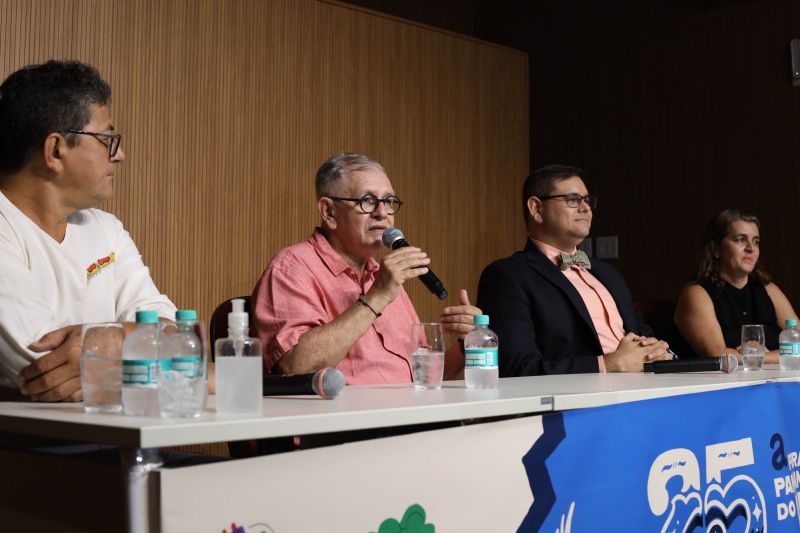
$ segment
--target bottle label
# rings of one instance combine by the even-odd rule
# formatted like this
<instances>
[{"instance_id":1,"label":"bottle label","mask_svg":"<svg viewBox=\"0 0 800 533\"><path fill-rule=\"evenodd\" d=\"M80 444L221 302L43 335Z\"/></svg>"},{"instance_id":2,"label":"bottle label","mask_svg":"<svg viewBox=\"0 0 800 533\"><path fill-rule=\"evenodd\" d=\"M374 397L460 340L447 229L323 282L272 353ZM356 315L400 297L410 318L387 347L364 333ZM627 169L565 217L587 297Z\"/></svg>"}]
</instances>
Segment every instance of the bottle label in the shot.
<instances>
[{"instance_id":1,"label":"bottle label","mask_svg":"<svg viewBox=\"0 0 800 533\"><path fill-rule=\"evenodd\" d=\"M188 378L191 379L197 378L200 374L200 368L201 358L198 356L187 356L183 357L173 357L171 360L171 370L179 372Z\"/></svg>"},{"instance_id":2,"label":"bottle label","mask_svg":"<svg viewBox=\"0 0 800 533\"><path fill-rule=\"evenodd\" d=\"M159 370L159 368L164 369L163 360L154 359L152 360L123 360L122 386L151 386L156 384L155 380Z\"/></svg>"},{"instance_id":3,"label":"bottle label","mask_svg":"<svg viewBox=\"0 0 800 533\"><path fill-rule=\"evenodd\" d=\"M465 351L465 368L493 368L498 366L498 348L467 348Z\"/></svg>"},{"instance_id":4,"label":"bottle label","mask_svg":"<svg viewBox=\"0 0 800 533\"><path fill-rule=\"evenodd\" d=\"M800 356L800 343L782 342L779 345L780 351L780 355Z\"/></svg>"}]
</instances>

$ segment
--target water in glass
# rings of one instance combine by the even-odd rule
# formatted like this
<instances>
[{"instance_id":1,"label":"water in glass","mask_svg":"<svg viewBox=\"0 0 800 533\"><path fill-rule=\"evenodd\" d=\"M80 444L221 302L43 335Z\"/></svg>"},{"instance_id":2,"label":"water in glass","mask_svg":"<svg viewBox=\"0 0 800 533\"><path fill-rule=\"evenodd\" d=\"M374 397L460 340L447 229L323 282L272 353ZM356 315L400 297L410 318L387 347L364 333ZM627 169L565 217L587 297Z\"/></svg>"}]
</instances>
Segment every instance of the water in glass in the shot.
<instances>
[{"instance_id":1,"label":"water in glass","mask_svg":"<svg viewBox=\"0 0 800 533\"><path fill-rule=\"evenodd\" d=\"M444 367L444 351L431 351L424 348L420 348L411 354L412 364L412 374L415 387L419 389L437 389L441 387Z\"/></svg>"},{"instance_id":2,"label":"water in glass","mask_svg":"<svg viewBox=\"0 0 800 533\"><path fill-rule=\"evenodd\" d=\"M118 412L122 409L121 396L122 366L121 354L125 333L123 325L118 323L84 324L81 335L80 379L85 412L98 413Z\"/></svg>"},{"instance_id":3,"label":"water in glass","mask_svg":"<svg viewBox=\"0 0 800 533\"><path fill-rule=\"evenodd\" d=\"M107 412L119 412L122 408L121 399L122 359L106 357L89 351L81 356L81 384L85 411L90 413Z\"/></svg>"},{"instance_id":4,"label":"water in glass","mask_svg":"<svg viewBox=\"0 0 800 533\"><path fill-rule=\"evenodd\" d=\"M743 367L744 371L759 370L763 370L764 356L766 352L764 328L763 325L748 324L742 326L741 335L741 348Z\"/></svg>"}]
</instances>

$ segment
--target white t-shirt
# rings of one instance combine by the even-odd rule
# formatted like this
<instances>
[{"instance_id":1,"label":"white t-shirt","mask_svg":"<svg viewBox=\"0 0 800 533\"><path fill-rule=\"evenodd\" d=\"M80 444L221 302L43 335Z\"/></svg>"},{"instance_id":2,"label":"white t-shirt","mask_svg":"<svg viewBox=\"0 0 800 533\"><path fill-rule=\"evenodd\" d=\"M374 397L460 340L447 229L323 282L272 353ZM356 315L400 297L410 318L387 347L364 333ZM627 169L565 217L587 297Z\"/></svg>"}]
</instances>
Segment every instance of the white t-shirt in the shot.
<instances>
[{"instance_id":1,"label":"white t-shirt","mask_svg":"<svg viewBox=\"0 0 800 533\"><path fill-rule=\"evenodd\" d=\"M27 346L47 333L68 325L114 321L133 321L137 309L155 309L162 318L174 319L176 308L169 299L158 291L134 243L120 221L111 214L95 209L88 209L73 214L69 219L65 237L59 244L0 193L0 386L16 383L19 371L44 353L31 352Z\"/></svg>"}]
</instances>

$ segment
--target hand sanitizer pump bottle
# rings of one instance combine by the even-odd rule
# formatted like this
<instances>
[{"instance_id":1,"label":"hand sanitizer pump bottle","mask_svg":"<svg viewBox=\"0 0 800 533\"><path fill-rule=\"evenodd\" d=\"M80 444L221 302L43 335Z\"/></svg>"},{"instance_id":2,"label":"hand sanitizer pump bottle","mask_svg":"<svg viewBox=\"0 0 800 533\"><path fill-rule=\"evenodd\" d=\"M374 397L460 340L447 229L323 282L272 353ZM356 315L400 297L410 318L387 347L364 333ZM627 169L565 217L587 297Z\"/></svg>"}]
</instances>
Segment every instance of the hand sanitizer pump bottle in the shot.
<instances>
[{"instance_id":1,"label":"hand sanitizer pump bottle","mask_svg":"<svg viewBox=\"0 0 800 533\"><path fill-rule=\"evenodd\" d=\"M249 316L244 310L244 299L234 299L232 312L228 316L229 336L217 340L215 344L216 384L216 408L218 413L254 413L261 412L262 404L262 348L260 340L249 337Z\"/></svg>"}]
</instances>

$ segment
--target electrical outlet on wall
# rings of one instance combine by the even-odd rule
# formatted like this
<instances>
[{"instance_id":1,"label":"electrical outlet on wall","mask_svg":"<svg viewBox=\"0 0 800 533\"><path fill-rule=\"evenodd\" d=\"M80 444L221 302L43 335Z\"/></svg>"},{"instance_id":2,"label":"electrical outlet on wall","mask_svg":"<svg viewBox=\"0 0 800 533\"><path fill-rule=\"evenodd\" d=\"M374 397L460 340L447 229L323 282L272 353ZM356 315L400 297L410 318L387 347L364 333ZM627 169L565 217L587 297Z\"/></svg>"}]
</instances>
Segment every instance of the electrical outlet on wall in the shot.
<instances>
[{"instance_id":1,"label":"electrical outlet on wall","mask_svg":"<svg viewBox=\"0 0 800 533\"><path fill-rule=\"evenodd\" d=\"M618 246L618 236L605 236L601 237L596 237L596 258L615 259L619 257Z\"/></svg>"}]
</instances>

